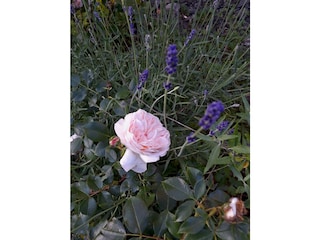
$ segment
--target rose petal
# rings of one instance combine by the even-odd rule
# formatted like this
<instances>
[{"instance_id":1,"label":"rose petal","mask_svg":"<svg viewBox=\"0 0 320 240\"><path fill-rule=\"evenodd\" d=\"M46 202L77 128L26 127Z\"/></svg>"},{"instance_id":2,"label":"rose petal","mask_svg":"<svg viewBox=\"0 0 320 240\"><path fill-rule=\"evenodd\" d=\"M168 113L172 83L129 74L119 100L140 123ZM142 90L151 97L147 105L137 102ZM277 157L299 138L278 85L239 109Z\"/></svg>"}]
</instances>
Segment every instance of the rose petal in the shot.
<instances>
[{"instance_id":1,"label":"rose petal","mask_svg":"<svg viewBox=\"0 0 320 240\"><path fill-rule=\"evenodd\" d=\"M157 155L146 155L140 154L140 158L146 163L148 163L155 162L159 160L159 156Z\"/></svg>"},{"instance_id":2,"label":"rose petal","mask_svg":"<svg viewBox=\"0 0 320 240\"><path fill-rule=\"evenodd\" d=\"M130 149L126 149L126 151L122 158L121 157L120 163L123 169L127 172L131 170L132 170L138 173L141 173L147 170L147 164L140 158L138 154L136 154L132 151Z\"/></svg>"},{"instance_id":3,"label":"rose petal","mask_svg":"<svg viewBox=\"0 0 320 240\"><path fill-rule=\"evenodd\" d=\"M234 212L232 208L228 209L225 213L225 217L228 219L232 219L231 218L235 217L236 213Z\"/></svg>"},{"instance_id":4,"label":"rose petal","mask_svg":"<svg viewBox=\"0 0 320 240\"><path fill-rule=\"evenodd\" d=\"M236 204L238 201L238 199L237 198L232 198L231 201L232 202L228 205L233 209L231 210L235 213L233 214L236 214Z\"/></svg>"},{"instance_id":5,"label":"rose petal","mask_svg":"<svg viewBox=\"0 0 320 240\"><path fill-rule=\"evenodd\" d=\"M134 171L138 173L141 173L146 171L147 169L147 165L146 163L142 161L133 168L131 169Z\"/></svg>"}]
</instances>

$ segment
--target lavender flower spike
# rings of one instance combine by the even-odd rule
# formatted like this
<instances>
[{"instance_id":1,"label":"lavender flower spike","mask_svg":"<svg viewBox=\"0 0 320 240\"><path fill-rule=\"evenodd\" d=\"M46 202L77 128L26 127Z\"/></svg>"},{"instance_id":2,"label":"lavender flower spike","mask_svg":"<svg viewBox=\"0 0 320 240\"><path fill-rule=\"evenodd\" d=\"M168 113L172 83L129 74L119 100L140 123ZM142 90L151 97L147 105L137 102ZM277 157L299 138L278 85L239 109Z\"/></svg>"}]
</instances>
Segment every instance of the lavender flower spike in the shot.
<instances>
[{"instance_id":1,"label":"lavender flower spike","mask_svg":"<svg viewBox=\"0 0 320 240\"><path fill-rule=\"evenodd\" d=\"M199 123L200 127L207 130L208 129L215 123L220 116L223 111L224 111L224 107L221 101L217 101L210 104L207 108L204 116L200 119Z\"/></svg>"},{"instance_id":2,"label":"lavender flower spike","mask_svg":"<svg viewBox=\"0 0 320 240\"><path fill-rule=\"evenodd\" d=\"M187 142L190 143L194 142L196 139L196 137L192 135L194 135L194 132L191 132L186 138Z\"/></svg>"},{"instance_id":3,"label":"lavender flower spike","mask_svg":"<svg viewBox=\"0 0 320 240\"><path fill-rule=\"evenodd\" d=\"M127 10L128 15L129 19L130 28L129 31L130 29L130 34L133 35L135 34L135 30L136 30L134 26L133 19L133 11L134 13L132 6L129 6Z\"/></svg>"},{"instance_id":4,"label":"lavender flower spike","mask_svg":"<svg viewBox=\"0 0 320 240\"><path fill-rule=\"evenodd\" d=\"M147 80L149 73L148 69L146 69L140 74L139 79L138 88L137 86L138 90L142 90L141 89L143 85Z\"/></svg>"},{"instance_id":5,"label":"lavender flower spike","mask_svg":"<svg viewBox=\"0 0 320 240\"><path fill-rule=\"evenodd\" d=\"M194 36L196 34L196 30L194 29L193 28L189 35L184 44L185 47Z\"/></svg>"},{"instance_id":6,"label":"lavender flower spike","mask_svg":"<svg viewBox=\"0 0 320 240\"><path fill-rule=\"evenodd\" d=\"M164 82L163 85L165 89L169 91L172 87L172 83L168 82Z\"/></svg>"},{"instance_id":7,"label":"lavender flower spike","mask_svg":"<svg viewBox=\"0 0 320 240\"><path fill-rule=\"evenodd\" d=\"M167 65L165 69L168 74L172 74L176 72L177 68L178 59L177 56L177 52L178 54L177 48L175 44L171 44L167 49L166 62Z\"/></svg>"},{"instance_id":8,"label":"lavender flower spike","mask_svg":"<svg viewBox=\"0 0 320 240\"><path fill-rule=\"evenodd\" d=\"M218 131L222 132L224 130L228 127L229 123L229 121L222 121L217 127Z\"/></svg>"}]
</instances>

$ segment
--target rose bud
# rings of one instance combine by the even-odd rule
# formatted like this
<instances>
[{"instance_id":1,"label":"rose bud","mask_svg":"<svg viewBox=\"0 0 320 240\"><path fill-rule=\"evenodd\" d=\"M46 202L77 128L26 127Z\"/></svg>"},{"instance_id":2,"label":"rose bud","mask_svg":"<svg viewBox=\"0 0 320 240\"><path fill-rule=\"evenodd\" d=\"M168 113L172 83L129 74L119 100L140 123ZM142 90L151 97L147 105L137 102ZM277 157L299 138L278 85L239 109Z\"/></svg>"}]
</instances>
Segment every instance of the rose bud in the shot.
<instances>
[{"instance_id":1,"label":"rose bud","mask_svg":"<svg viewBox=\"0 0 320 240\"><path fill-rule=\"evenodd\" d=\"M120 140L119 137L115 136L113 137L111 137L109 141L109 145L113 147L115 147L119 141Z\"/></svg>"}]
</instances>

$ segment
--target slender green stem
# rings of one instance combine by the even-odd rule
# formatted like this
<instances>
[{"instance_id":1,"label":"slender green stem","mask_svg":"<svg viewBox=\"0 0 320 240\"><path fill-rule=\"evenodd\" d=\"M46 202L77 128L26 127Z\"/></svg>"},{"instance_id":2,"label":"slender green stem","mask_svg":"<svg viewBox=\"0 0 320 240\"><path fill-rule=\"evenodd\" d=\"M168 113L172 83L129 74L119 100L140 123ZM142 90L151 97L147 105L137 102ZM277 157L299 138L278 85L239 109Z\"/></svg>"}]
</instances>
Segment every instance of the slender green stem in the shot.
<instances>
[{"instance_id":1,"label":"slender green stem","mask_svg":"<svg viewBox=\"0 0 320 240\"><path fill-rule=\"evenodd\" d=\"M127 14L125 14L128 27L131 40L133 53L134 60L134 64L135 68L134 70L136 74L137 77L138 74L137 61L136 50L135 46L134 35L131 33L130 28L130 23L128 15L128 12L125 13ZM121 0L122 6L124 7L125 5L124 0Z\"/></svg>"},{"instance_id":2,"label":"slender green stem","mask_svg":"<svg viewBox=\"0 0 320 240\"><path fill-rule=\"evenodd\" d=\"M165 128L167 128L166 115L166 111L167 97L167 89L165 89L164 98L163 112L164 122Z\"/></svg>"},{"instance_id":3,"label":"slender green stem","mask_svg":"<svg viewBox=\"0 0 320 240\"><path fill-rule=\"evenodd\" d=\"M167 99L167 95L168 91L166 87L165 86L164 101L163 110L164 124L167 129L166 116L166 111ZM166 83L167 86L170 82L170 79L171 75L169 73Z\"/></svg>"},{"instance_id":4,"label":"slender green stem","mask_svg":"<svg viewBox=\"0 0 320 240\"><path fill-rule=\"evenodd\" d=\"M151 112L153 110L155 103L159 101L161 98L165 96L165 94L163 94L157 98L153 103L151 106L149 111ZM166 93L169 94L170 94L180 88L178 86L176 87L170 91Z\"/></svg>"}]
</instances>

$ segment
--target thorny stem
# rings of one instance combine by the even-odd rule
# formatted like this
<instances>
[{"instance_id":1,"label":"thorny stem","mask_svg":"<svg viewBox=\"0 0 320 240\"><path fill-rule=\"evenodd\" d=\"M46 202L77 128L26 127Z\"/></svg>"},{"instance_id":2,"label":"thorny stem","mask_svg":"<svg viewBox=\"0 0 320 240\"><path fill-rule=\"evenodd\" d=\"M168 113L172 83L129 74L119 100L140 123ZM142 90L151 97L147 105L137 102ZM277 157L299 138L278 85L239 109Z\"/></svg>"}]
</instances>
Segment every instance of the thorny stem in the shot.
<instances>
[{"instance_id":1,"label":"thorny stem","mask_svg":"<svg viewBox=\"0 0 320 240\"><path fill-rule=\"evenodd\" d=\"M90 191L92 192L88 195L91 197L101 192L109 189L109 185L107 185L102 188L96 191Z\"/></svg>"}]
</instances>

